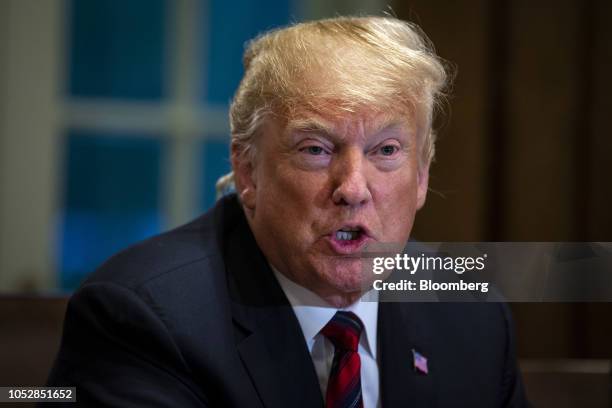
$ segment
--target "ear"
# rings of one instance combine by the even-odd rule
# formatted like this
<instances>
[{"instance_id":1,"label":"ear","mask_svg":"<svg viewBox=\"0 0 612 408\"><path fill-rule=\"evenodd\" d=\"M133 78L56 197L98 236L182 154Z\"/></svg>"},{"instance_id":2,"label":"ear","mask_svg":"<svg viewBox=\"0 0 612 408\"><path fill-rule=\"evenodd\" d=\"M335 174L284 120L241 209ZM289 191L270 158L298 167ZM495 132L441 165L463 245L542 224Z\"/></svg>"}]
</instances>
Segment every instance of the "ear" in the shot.
<instances>
[{"instance_id":1,"label":"ear","mask_svg":"<svg viewBox=\"0 0 612 408\"><path fill-rule=\"evenodd\" d=\"M422 165L418 165L417 176L417 198L416 209L418 210L422 208L425 203L428 190L428 182L429 174L430 162Z\"/></svg>"},{"instance_id":2,"label":"ear","mask_svg":"<svg viewBox=\"0 0 612 408\"><path fill-rule=\"evenodd\" d=\"M232 142L231 147L231 161L234 174L234 179L237 193L245 209L253 211L255 209L256 197L256 191L257 187L255 169L249 154L245 150L244 146L236 142Z\"/></svg>"}]
</instances>

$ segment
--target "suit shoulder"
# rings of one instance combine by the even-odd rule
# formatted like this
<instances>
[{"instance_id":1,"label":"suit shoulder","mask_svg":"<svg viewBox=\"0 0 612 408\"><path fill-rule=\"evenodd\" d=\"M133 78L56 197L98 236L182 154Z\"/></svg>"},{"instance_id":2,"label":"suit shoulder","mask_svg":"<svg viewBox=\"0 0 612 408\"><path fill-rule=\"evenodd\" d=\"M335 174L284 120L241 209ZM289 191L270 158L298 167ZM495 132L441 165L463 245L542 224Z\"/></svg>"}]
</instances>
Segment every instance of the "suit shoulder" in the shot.
<instances>
[{"instance_id":1,"label":"suit shoulder","mask_svg":"<svg viewBox=\"0 0 612 408\"><path fill-rule=\"evenodd\" d=\"M510 317L510 312L507 304L500 302L459 302L457 303L437 303L431 306L433 315L431 318L438 326L449 328L454 328L454 332L459 333L463 336L469 336L470 334L485 333L491 337L497 336L504 339L507 335Z\"/></svg>"},{"instance_id":2,"label":"suit shoulder","mask_svg":"<svg viewBox=\"0 0 612 408\"><path fill-rule=\"evenodd\" d=\"M135 289L143 284L164 274L220 255L213 219L213 215L209 212L189 223L170 231L155 236L133 245L111 257L105 262L85 281L83 285L100 282L109 282Z\"/></svg>"}]
</instances>

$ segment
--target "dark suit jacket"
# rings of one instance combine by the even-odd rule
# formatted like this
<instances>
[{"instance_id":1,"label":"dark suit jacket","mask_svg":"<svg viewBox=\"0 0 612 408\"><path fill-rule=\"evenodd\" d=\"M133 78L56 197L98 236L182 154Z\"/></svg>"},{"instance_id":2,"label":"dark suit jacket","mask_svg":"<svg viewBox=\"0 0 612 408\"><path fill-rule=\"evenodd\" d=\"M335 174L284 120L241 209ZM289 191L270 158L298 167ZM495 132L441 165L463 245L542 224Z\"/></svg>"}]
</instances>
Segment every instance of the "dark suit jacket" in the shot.
<instances>
[{"instance_id":1,"label":"dark suit jacket","mask_svg":"<svg viewBox=\"0 0 612 408\"><path fill-rule=\"evenodd\" d=\"M88 279L72 297L67 310L61 347L48 381L51 386L77 386L77 399L81 406L178 407L323 407L323 400L314 368L297 319L253 237L235 195L223 199L211 211L189 224L141 243L113 257ZM380 303L378 333L381 401L383 407L473 407L523 406L525 399L515 359L511 320L506 306L500 303ZM428 358L429 374L425 375L413 369L412 348Z\"/></svg>"}]
</instances>

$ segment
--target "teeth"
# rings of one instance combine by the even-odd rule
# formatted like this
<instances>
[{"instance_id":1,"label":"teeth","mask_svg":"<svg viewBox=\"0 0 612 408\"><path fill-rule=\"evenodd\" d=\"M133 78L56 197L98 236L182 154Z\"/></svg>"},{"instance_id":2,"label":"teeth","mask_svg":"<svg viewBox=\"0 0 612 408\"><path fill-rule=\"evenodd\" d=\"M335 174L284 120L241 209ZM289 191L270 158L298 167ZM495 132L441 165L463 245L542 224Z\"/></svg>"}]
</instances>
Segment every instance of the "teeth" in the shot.
<instances>
[{"instance_id":1,"label":"teeth","mask_svg":"<svg viewBox=\"0 0 612 408\"><path fill-rule=\"evenodd\" d=\"M349 230L344 229L336 232L336 239L341 240L352 240L356 239L359 235L358 229L352 230L353 229Z\"/></svg>"}]
</instances>

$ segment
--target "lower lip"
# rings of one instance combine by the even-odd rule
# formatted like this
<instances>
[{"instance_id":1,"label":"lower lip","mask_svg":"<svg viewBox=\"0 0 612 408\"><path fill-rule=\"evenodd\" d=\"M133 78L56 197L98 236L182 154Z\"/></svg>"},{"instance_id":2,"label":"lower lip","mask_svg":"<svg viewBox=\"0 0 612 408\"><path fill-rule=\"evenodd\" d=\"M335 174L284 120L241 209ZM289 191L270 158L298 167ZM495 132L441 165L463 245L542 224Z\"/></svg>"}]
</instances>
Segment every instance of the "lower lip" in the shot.
<instances>
[{"instance_id":1,"label":"lower lip","mask_svg":"<svg viewBox=\"0 0 612 408\"><path fill-rule=\"evenodd\" d=\"M336 253L340 255L348 255L357 253L361 251L369 240L369 237L365 234L360 234L359 238L352 240L340 240L336 238L335 233L326 237L329 244L332 250Z\"/></svg>"}]
</instances>

